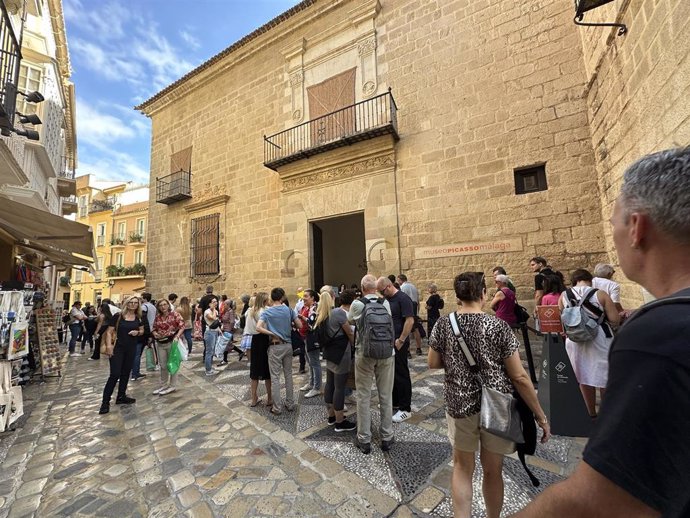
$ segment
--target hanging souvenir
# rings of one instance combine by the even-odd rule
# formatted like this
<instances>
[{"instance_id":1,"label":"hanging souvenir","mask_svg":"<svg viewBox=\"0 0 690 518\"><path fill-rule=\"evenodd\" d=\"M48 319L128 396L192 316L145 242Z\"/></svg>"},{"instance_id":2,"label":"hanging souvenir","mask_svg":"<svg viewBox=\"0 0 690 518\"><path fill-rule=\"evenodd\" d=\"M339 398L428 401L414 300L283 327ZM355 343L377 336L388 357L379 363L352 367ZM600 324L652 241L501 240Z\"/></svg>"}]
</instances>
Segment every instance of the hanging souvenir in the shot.
<instances>
[{"instance_id":1,"label":"hanging souvenir","mask_svg":"<svg viewBox=\"0 0 690 518\"><path fill-rule=\"evenodd\" d=\"M9 348L8 351L8 359L20 358L27 355L29 351L28 322L14 322L11 327Z\"/></svg>"}]
</instances>

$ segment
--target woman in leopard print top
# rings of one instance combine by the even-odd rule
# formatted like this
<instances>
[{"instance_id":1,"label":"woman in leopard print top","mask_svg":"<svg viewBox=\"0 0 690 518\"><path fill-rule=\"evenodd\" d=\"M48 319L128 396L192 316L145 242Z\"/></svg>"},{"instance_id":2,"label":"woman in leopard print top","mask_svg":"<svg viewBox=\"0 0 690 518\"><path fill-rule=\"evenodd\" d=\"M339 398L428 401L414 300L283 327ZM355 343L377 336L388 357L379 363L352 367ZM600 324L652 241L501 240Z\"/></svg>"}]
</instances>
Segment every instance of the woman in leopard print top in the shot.
<instances>
[{"instance_id":1,"label":"woman in leopard print top","mask_svg":"<svg viewBox=\"0 0 690 518\"><path fill-rule=\"evenodd\" d=\"M515 444L480 429L479 418L482 386L490 387L504 393L512 393L515 389L535 415L537 423L544 431L542 443L549 439L550 429L531 382L520 361L518 348L519 344L507 323L482 311L486 298L486 286L482 272L468 272L456 276L454 286L458 300L462 303L457 312L458 322L468 348L479 366L479 375L472 373L452 328L449 317L445 316L438 320L429 339L429 368L445 368L444 393L447 411L448 433L454 451L454 466L451 484L452 497L455 517L469 517L471 512L472 480L475 464L475 453L481 444L480 457L484 473L483 491L488 518L499 518L503 501L503 485L502 472L503 456L515 451Z\"/></svg>"}]
</instances>

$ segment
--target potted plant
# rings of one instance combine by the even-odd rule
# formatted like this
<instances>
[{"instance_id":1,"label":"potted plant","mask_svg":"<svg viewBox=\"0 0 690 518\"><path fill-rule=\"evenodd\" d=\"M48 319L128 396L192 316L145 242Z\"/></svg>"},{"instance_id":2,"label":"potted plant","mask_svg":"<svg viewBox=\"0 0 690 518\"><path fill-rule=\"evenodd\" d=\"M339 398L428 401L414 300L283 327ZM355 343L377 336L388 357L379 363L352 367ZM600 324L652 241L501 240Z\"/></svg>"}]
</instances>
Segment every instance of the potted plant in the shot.
<instances>
[{"instance_id":1,"label":"potted plant","mask_svg":"<svg viewBox=\"0 0 690 518\"><path fill-rule=\"evenodd\" d=\"M109 277L116 277L120 275L121 274L120 267L116 265L110 265L106 267L106 275Z\"/></svg>"},{"instance_id":2,"label":"potted plant","mask_svg":"<svg viewBox=\"0 0 690 518\"><path fill-rule=\"evenodd\" d=\"M143 263L137 263L132 266L132 270L134 275L145 275L146 273L146 267Z\"/></svg>"},{"instance_id":3,"label":"potted plant","mask_svg":"<svg viewBox=\"0 0 690 518\"><path fill-rule=\"evenodd\" d=\"M141 234L135 233L131 233L129 237L130 242L141 242L143 241L143 237Z\"/></svg>"}]
</instances>

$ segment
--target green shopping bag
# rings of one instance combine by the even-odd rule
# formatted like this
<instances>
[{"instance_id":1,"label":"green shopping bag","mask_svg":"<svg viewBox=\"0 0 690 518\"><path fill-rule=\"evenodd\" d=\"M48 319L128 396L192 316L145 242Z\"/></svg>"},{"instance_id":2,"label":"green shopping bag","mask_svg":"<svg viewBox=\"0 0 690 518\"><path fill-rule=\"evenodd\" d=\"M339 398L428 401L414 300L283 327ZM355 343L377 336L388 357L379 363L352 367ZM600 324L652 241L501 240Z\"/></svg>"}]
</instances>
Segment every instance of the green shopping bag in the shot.
<instances>
[{"instance_id":1,"label":"green shopping bag","mask_svg":"<svg viewBox=\"0 0 690 518\"><path fill-rule=\"evenodd\" d=\"M178 340L174 340L171 345L167 363L167 368L170 374L175 374L179 369L182 360L178 346Z\"/></svg>"},{"instance_id":2,"label":"green shopping bag","mask_svg":"<svg viewBox=\"0 0 690 518\"><path fill-rule=\"evenodd\" d=\"M145 350L146 366L146 370L149 371L155 371L156 363L155 361L153 349L151 347L147 347Z\"/></svg>"}]
</instances>

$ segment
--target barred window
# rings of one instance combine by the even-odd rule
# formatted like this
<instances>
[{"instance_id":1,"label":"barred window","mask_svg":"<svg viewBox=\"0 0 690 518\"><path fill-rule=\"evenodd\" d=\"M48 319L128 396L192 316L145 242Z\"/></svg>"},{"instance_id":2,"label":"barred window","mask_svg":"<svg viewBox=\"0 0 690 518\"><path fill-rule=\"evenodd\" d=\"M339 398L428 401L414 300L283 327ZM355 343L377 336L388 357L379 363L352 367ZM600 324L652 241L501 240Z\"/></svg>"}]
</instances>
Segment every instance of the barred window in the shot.
<instances>
[{"instance_id":1,"label":"barred window","mask_svg":"<svg viewBox=\"0 0 690 518\"><path fill-rule=\"evenodd\" d=\"M214 275L220 273L219 256L220 258L219 241L219 222L220 214L216 213L191 220L191 276Z\"/></svg>"}]
</instances>

